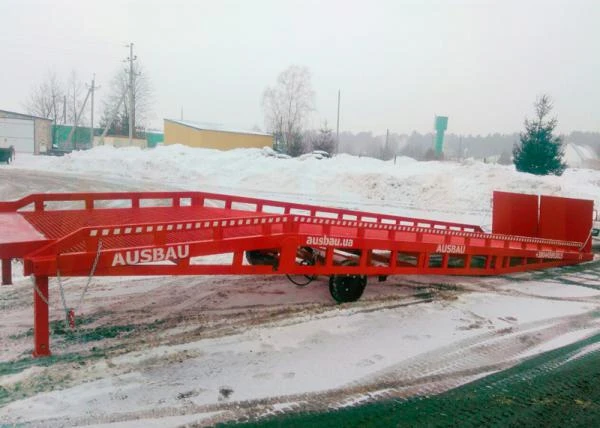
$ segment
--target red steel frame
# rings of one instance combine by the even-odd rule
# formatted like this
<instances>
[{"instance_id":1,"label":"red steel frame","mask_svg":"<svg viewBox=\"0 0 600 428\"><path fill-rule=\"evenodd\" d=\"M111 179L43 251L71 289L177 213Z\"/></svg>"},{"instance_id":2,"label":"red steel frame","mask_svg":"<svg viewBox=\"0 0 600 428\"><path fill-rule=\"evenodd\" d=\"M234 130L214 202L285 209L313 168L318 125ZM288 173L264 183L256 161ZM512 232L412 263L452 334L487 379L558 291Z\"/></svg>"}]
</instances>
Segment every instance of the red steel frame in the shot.
<instances>
[{"instance_id":1,"label":"red steel frame","mask_svg":"<svg viewBox=\"0 0 600 428\"><path fill-rule=\"evenodd\" d=\"M420 219L200 192L147 192L142 193L92 193L32 195L17 201L0 203L0 212L15 212L33 203L34 210L21 214L42 230L48 231L45 204L58 201L83 202L83 210L60 210L54 213L59 219L78 214L78 218L100 214L100 223L78 228L49 242L43 241L38 248L25 256L25 275L34 274L37 288L34 292L34 356L50 356L48 317L48 277L89 276L168 275L236 274L365 275L385 276L398 274L492 275L580 263L592 259L593 255L584 249L586 243L509 235L484 233L479 226ZM278 256L275 265L253 265L244 263L244 254L258 249ZM113 217L132 213L143 218L147 214L171 215L173 221L118 222ZM99 208L100 201L128 200L131 208ZM218 264L201 258L222 253L231 254L229 262ZM144 202L167 199L168 207L145 207ZM316 256L311 264L306 264L305 250L308 246ZM179 220L186 209L191 209L190 216ZM102 224L101 219L112 218L112 223Z\"/></svg>"}]
</instances>

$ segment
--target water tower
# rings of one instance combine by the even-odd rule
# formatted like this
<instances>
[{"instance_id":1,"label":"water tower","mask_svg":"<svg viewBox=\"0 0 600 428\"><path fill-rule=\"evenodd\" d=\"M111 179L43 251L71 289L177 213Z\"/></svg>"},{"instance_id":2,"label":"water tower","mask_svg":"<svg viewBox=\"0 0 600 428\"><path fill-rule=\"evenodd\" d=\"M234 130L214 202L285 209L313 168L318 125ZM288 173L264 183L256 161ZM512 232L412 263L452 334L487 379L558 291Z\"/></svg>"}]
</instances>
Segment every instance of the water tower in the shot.
<instances>
[{"instance_id":1,"label":"water tower","mask_svg":"<svg viewBox=\"0 0 600 428\"><path fill-rule=\"evenodd\" d=\"M448 117L444 116L435 116L435 122L434 126L436 131L435 146L435 151L436 157L440 158L442 156L443 148L444 133L447 129L448 121Z\"/></svg>"}]
</instances>

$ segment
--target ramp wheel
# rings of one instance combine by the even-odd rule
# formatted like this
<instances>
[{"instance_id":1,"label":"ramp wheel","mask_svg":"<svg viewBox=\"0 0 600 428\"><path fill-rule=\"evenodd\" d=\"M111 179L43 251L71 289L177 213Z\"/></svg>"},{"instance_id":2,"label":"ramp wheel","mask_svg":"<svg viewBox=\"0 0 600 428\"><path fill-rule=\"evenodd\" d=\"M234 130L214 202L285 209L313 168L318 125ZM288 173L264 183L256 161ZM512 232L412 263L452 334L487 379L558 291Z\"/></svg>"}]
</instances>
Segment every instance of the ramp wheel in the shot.
<instances>
[{"instance_id":1,"label":"ramp wheel","mask_svg":"<svg viewBox=\"0 0 600 428\"><path fill-rule=\"evenodd\" d=\"M362 295L367 284L367 277L359 275L334 275L330 277L329 286L330 293L334 300L338 303L353 302L358 300Z\"/></svg>"}]
</instances>

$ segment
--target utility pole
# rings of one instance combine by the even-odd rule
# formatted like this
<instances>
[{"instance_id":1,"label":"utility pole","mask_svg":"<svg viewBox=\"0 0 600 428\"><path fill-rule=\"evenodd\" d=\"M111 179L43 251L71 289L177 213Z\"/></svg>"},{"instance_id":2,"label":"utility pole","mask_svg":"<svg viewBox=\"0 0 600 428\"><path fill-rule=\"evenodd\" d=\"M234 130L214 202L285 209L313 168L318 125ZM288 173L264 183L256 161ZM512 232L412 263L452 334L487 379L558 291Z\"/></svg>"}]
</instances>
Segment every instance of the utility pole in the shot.
<instances>
[{"instance_id":1,"label":"utility pole","mask_svg":"<svg viewBox=\"0 0 600 428\"><path fill-rule=\"evenodd\" d=\"M90 148L93 147L94 131L94 91L101 88L99 87L101 86L95 86L95 74L94 72L92 80L91 85L89 88L91 95L91 113L90 134Z\"/></svg>"},{"instance_id":2,"label":"utility pole","mask_svg":"<svg viewBox=\"0 0 600 428\"><path fill-rule=\"evenodd\" d=\"M337 117L336 136L336 155L339 154L339 126L340 106L340 90L338 90L338 102Z\"/></svg>"},{"instance_id":3,"label":"utility pole","mask_svg":"<svg viewBox=\"0 0 600 428\"><path fill-rule=\"evenodd\" d=\"M67 103L67 99L66 95L64 95L63 100L63 124L66 124L66 115Z\"/></svg>"},{"instance_id":4,"label":"utility pole","mask_svg":"<svg viewBox=\"0 0 600 428\"><path fill-rule=\"evenodd\" d=\"M125 99L127 92L128 91L124 91L120 99L113 110L100 138L99 144L104 146L104 140L110 127L114 121L118 113L118 111Z\"/></svg>"},{"instance_id":5,"label":"utility pole","mask_svg":"<svg viewBox=\"0 0 600 428\"><path fill-rule=\"evenodd\" d=\"M133 61L137 59L137 57L133 55L133 42L126 46L128 46L130 50L129 56L126 61L129 61L129 145L132 146L132 140L134 131L135 123L135 103L134 78Z\"/></svg>"},{"instance_id":6,"label":"utility pole","mask_svg":"<svg viewBox=\"0 0 600 428\"><path fill-rule=\"evenodd\" d=\"M90 88L83 103L79 112L80 113L76 113L75 120L75 121L69 133L67 140L67 147L74 148L76 147L70 147L72 143L72 139L75 131L77 127L78 122L84 109L86 105L91 92L91 88Z\"/></svg>"}]
</instances>

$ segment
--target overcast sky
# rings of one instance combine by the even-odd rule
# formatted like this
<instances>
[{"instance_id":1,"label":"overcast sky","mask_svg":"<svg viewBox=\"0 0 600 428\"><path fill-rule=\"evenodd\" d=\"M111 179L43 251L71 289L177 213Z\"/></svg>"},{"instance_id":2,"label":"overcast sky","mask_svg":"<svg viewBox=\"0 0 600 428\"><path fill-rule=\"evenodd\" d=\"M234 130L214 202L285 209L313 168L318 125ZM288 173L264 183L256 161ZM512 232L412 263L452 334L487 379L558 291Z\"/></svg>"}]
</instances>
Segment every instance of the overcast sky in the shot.
<instances>
[{"instance_id":1,"label":"overcast sky","mask_svg":"<svg viewBox=\"0 0 600 428\"><path fill-rule=\"evenodd\" d=\"M341 92L341 130L384 132L386 128L401 133L431 131L435 114L449 115L449 132L470 134L520 131L525 115L531 115L536 94L547 93L553 97L560 131L583 130L600 131L600 0L406 1L283 1L169 1L44 1L0 0L0 109L21 111L32 86L40 83L51 69L65 79L73 69L86 81L95 73L102 88L96 95L101 101L112 75L124 65L120 62L129 54L125 44L133 41L136 53L154 87L152 126L162 128L162 118L179 118L182 106L185 119L241 128L264 127L261 98L264 87L274 83L278 74L292 63L309 67L316 96L316 109L309 125L316 128L325 120L335 129L338 88Z\"/></svg>"}]
</instances>

